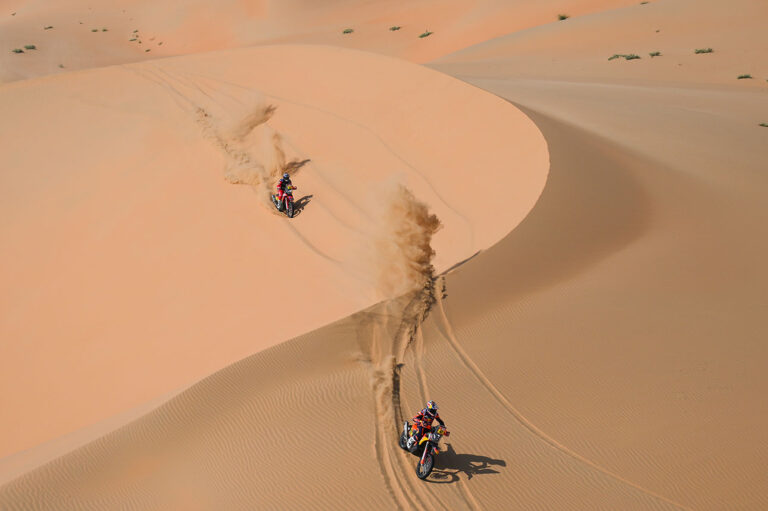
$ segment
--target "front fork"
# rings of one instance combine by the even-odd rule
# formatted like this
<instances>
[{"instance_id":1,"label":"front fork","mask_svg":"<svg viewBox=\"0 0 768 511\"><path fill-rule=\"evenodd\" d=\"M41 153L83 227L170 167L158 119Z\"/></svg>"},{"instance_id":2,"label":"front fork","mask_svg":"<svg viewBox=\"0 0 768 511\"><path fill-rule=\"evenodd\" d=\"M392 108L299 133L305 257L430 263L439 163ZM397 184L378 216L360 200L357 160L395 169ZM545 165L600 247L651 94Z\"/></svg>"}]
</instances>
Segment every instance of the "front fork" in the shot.
<instances>
[{"instance_id":1,"label":"front fork","mask_svg":"<svg viewBox=\"0 0 768 511\"><path fill-rule=\"evenodd\" d=\"M425 445L424 449L420 462L421 465L424 465L427 455L430 454L431 448L431 444L428 440Z\"/></svg>"}]
</instances>

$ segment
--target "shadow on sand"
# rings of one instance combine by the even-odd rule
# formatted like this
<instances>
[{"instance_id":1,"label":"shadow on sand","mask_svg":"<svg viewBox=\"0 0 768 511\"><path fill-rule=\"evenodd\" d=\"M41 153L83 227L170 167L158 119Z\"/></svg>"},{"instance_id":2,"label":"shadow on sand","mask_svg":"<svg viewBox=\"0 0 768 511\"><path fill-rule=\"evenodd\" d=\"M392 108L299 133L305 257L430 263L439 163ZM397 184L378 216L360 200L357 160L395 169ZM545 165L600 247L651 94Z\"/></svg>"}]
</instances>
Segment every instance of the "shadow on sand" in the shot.
<instances>
[{"instance_id":1,"label":"shadow on sand","mask_svg":"<svg viewBox=\"0 0 768 511\"><path fill-rule=\"evenodd\" d=\"M294 201L294 217L300 215L304 208L312 199L313 195L306 195Z\"/></svg>"},{"instance_id":2,"label":"shadow on sand","mask_svg":"<svg viewBox=\"0 0 768 511\"><path fill-rule=\"evenodd\" d=\"M496 474L500 472L492 467L506 467L506 461L479 455L471 454L457 454L450 443L445 443L445 449L436 457L436 465L429 477L426 481L438 484L449 484L459 481L459 474L463 473L470 479L477 475L490 474Z\"/></svg>"}]
</instances>

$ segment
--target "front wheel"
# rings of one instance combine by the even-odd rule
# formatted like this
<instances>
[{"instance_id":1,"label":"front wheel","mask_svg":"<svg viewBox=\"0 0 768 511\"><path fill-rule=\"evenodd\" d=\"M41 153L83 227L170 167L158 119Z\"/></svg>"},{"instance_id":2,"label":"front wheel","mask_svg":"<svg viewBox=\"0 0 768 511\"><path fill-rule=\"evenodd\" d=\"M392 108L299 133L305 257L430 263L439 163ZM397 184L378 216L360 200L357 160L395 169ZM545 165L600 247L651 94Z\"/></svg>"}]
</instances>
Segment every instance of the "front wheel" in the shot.
<instances>
[{"instance_id":1,"label":"front wheel","mask_svg":"<svg viewBox=\"0 0 768 511\"><path fill-rule=\"evenodd\" d=\"M434 460L432 454L427 454L422 465L420 459L416 467L417 477L420 479L426 479L430 474L433 468Z\"/></svg>"},{"instance_id":2,"label":"front wheel","mask_svg":"<svg viewBox=\"0 0 768 511\"><path fill-rule=\"evenodd\" d=\"M294 209L293 202L291 201L286 201L286 213L289 218L293 218L294 214Z\"/></svg>"}]
</instances>

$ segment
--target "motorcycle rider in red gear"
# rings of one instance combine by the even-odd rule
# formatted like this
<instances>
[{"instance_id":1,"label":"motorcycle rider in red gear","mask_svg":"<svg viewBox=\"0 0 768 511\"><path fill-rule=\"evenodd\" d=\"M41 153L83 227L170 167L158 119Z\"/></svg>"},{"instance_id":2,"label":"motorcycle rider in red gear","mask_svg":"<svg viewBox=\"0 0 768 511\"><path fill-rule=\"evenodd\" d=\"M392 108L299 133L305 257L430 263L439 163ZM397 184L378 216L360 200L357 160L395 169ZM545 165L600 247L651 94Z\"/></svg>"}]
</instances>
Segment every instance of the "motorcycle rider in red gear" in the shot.
<instances>
[{"instance_id":1,"label":"motorcycle rider in red gear","mask_svg":"<svg viewBox=\"0 0 768 511\"><path fill-rule=\"evenodd\" d=\"M433 420L437 420L442 427L446 425L437 412L439 406L433 401L431 400L427 402L425 409L423 409L413 417L413 428L417 431L408 439L407 448L410 450L414 443L417 443L425 433L431 430Z\"/></svg>"},{"instance_id":2,"label":"motorcycle rider in red gear","mask_svg":"<svg viewBox=\"0 0 768 511\"><path fill-rule=\"evenodd\" d=\"M283 200L284 195L286 186L293 186L290 177L289 173L284 173L282 178L279 181L277 185L277 193L276 197L278 204Z\"/></svg>"}]
</instances>

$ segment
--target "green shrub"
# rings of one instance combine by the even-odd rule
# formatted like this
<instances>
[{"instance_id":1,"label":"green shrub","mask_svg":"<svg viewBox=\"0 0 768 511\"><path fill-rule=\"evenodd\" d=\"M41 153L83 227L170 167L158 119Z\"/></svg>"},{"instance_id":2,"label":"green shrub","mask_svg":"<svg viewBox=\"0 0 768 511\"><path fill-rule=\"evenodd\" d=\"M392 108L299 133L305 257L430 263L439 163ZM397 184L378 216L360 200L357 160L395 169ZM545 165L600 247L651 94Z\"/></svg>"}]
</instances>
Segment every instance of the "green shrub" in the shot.
<instances>
[{"instance_id":1,"label":"green shrub","mask_svg":"<svg viewBox=\"0 0 768 511\"><path fill-rule=\"evenodd\" d=\"M701 48L699 49L695 49L695 54L700 54L713 53L713 49L711 48Z\"/></svg>"},{"instance_id":2,"label":"green shrub","mask_svg":"<svg viewBox=\"0 0 768 511\"><path fill-rule=\"evenodd\" d=\"M569 17L569 15L563 14L558 14L558 20L562 21L568 19Z\"/></svg>"},{"instance_id":3,"label":"green shrub","mask_svg":"<svg viewBox=\"0 0 768 511\"><path fill-rule=\"evenodd\" d=\"M136 39L138 38L133 38L128 40L131 42L138 40Z\"/></svg>"},{"instance_id":4,"label":"green shrub","mask_svg":"<svg viewBox=\"0 0 768 511\"><path fill-rule=\"evenodd\" d=\"M657 52L653 52L649 53L650 58L651 57L654 57L661 56L661 52L655 51Z\"/></svg>"},{"instance_id":5,"label":"green shrub","mask_svg":"<svg viewBox=\"0 0 768 511\"><path fill-rule=\"evenodd\" d=\"M106 28L102 28L102 32L105 32L109 30Z\"/></svg>"},{"instance_id":6,"label":"green shrub","mask_svg":"<svg viewBox=\"0 0 768 511\"><path fill-rule=\"evenodd\" d=\"M44 29L45 30L53 29L55 27L51 26L45 26Z\"/></svg>"},{"instance_id":7,"label":"green shrub","mask_svg":"<svg viewBox=\"0 0 768 511\"><path fill-rule=\"evenodd\" d=\"M64 67L64 65L63 64L59 64L58 67L63 69Z\"/></svg>"},{"instance_id":8,"label":"green shrub","mask_svg":"<svg viewBox=\"0 0 768 511\"><path fill-rule=\"evenodd\" d=\"M737 77L737 79L741 80L742 79L751 79L753 78L751 74L742 74Z\"/></svg>"},{"instance_id":9,"label":"green shrub","mask_svg":"<svg viewBox=\"0 0 768 511\"><path fill-rule=\"evenodd\" d=\"M760 123L759 126L764 127L768 127L768 123Z\"/></svg>"},{"instance_id":10,"label":"green shrub","mask_svg":"<svg viewBox=\"0 0 768 511\"><path fill-rule=\"evenodd\" d=\"M35 50L37 49L35 45L31 44L27 44L29 45L25 45L24 48L28 50Z\"/></svg>"},{"instance_id":11,"label":"green shrub","mask_svg":"<svg viewBox=\"0 0 768 511\"><path fill-rule=\"evenodd\" d=\"M400 30L401 27L399 26L392 26L388 28L390 29L388 30L392 31L396 31Z\"/></svg>"},{"instance_id":12,"label":"green shrub","mask_svg":"<svg viewBox=\"0 0 768 511\"><path fill-rule=\"evenodd\" d=\"M354 32L354 30L350 28L346 28L348 29L343 30L343 34L349 34Z\"/></svg>"},{"instance_id":13,"label":"green shrub","mask_svg":"<svg viewBox=\"0 0 768 511\"><path fill-rule=\"evenodd\" d=\"M16 48L11 51L14 53L18 53L16 54L23 53L25 52L23 50L19 48Z\"/></svg>"},{"instance_id":14,"label":"green shrub","mask_svg":"<svg viewBox=\"0 0 768 511\"><path fill-rule=\"evenodd\" d=\"M91 29L91 32L98 32L98 29Z\"/></svg>"},{"instance_id":15,"label":"green shrub","mask_svg":"<svg viewBox=\"0 0 768 511\"><path fill-rule=\"evenodd\" d=\"M610 61L619 58L623 58L626 60L633 60L642 58L638 55L634 54L615 54L607 59Z\"/></svg>"},{"instance_id":16,"label":"green shrub","mask_svg":"<svg viewBox=\"0 0 768 511\"><path fill-rule=\"evenodd\" d=\"M430 31L426 31L419 35L419 38L424 38L429 36L434 33Z\"/></svg>"}]
</instances>

